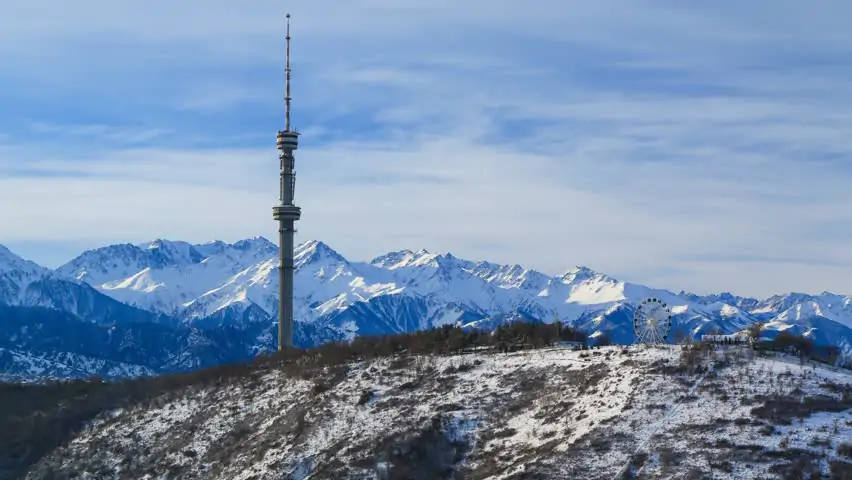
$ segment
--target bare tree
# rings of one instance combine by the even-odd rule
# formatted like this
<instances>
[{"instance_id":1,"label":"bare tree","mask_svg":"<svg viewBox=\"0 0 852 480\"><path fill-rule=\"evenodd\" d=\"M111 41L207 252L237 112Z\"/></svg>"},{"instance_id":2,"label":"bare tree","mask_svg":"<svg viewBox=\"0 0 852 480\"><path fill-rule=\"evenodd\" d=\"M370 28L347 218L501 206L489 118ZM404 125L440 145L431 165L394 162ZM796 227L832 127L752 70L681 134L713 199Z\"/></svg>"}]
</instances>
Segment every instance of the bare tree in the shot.
<instances>
[{"instance_id":1,"label":"bare tree","mask_svg":"<svg viewBox=\"0 0 852 480\"><path fill-rule=\"evenodd\" d=\"M752 341L756 343L760 338L761 333L765 327L765 322L756 322L748 327L747 332Z\"/></svg>"},{"instance_id":2,"label":"bare tree","mask_svg":"<svg viewBox=\"0 0 852 480\"><path fill-rule=\"evenodd\" d=\"M612 345L612 341L608 333L606 332L602 332L595 340L595 346L600 347Z\"/></svg>"},{"instance_id":3,"label":"bare tree","mask_svg":"<svg viewBox=\"0 0 852 480\"><path fill-rule=\"evenodd\" d=\"M717 326L714 325L707 330L706 334L709 335L722 335L723 333L721 329Z\"/></svg>"}]
</instances>

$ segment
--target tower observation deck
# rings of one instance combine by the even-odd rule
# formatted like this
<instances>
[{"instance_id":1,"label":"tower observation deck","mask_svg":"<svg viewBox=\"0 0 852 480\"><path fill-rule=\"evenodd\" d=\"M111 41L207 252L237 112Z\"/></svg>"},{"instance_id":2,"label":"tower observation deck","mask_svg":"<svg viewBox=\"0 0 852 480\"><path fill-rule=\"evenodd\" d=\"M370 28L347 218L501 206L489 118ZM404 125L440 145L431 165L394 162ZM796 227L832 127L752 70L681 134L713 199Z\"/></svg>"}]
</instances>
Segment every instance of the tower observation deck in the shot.
<instances>
[{"instance_id":1,"label":"tower observation deck","mask_svg":"<svg viewBox=\"0 0 852 480\"><path fill-rule=\"evenodd\" d=\"M298 147L299 133L291 128L290 116L291 110L290 84L291 80L290 55L290 14L287 13L286 61L285 128L277 133L277 147L280 152L280 173L279 204L273 207L273 219L279 223L279 296L278 319L278 349L282 350L293 346L294 321L293 307L294 251L295 222L300 219L301 210L294 202L295 176L294 164L295 164L294 152Z\"/></svg>"}]
</instances>

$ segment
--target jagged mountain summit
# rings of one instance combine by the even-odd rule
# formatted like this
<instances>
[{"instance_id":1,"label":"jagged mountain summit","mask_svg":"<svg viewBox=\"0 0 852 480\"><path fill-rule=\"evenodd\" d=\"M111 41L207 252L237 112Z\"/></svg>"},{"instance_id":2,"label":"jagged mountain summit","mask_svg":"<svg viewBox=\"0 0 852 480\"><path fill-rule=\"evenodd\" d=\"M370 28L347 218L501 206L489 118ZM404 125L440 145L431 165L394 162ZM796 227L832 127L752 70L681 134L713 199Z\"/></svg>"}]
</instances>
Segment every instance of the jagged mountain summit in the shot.
<instances>
[{"instance_id":1,"label":"jagged mountain summit","mask_svg":"<svg viewBox=\"0 0 852 480\"><path fill-rule=\"evenodd\" d=\"M839 345L846 352L852 344L852 298L829 293L814 295L792 293L761 300L725 293L705 296L672 292L623 281L585 267L577 267L555 276L518 266L466 260L449 253L433 253L423 249L393 251L366 262L350 261L323 242L311 240L296 247L295 297L296 345L306 347L331 340L349 339L357 335L392 334L445 325L462 325L468 328L492 329L504 322L518 320L550 322L557 318L596 338L604 333L616 343L634 342L632 318L636 306L647 297L657 297L668 303L674 313L672 338L714 331L728 333L740 330L756 321L768 322L767 336L784 330L809 336L819 343ZM168 329L150 329L126 335L156 336L172 349L151 351L148 359L132 367L102 368L96 371L168 371L245 358L275 348L277 305L277 246L261 236L232 243L217 241L201 244L160 239L140 244L116 244L88 251L53 271L16 256L6 248L0 249L0 307L53 309L71 315L45 320L48 330L38 335L64 335L86 321L104 329L112 325L157 324ZM79 347L69 352L67 343L34 353L26 347L42 343L22 340L0 344L7 352L6 370L26 376L31 372L63 372L63 366L41 369L30 365L54 365L58 354L71 353L92 359L92 349ZM99 360L128 364L118 342L111 345ZM196 355L181 353L192 345L206 345L207 350ZM158 342L151 339L134 343L133 349L145 349ZM40 318L38 311L26 318Z\"/></svg>"},{"instance_id":2,"label":"jagged mountain summit","mask_svg":"<svg viewBox=\"0 0 852 480\"><path fill-rule=\"evenodd\" d=\"M344 335L396 333L456 323L472 326L493 324L494 317L508 314L539 321L551 321L555 316L565 321L578 321L593 332L606 330L618 341L631 341L632 331L629 320L632 307L651 295L666 300L691 332L712 327L727 331L742 328L753 320L749 314L727 304L694 302L670 292L621 281L583 266L554 277L519 266L461 259L449 253L403 250L382 255L369 262L351 262L322 242L311 240L296 247L295 306L297 321L325 326L338 330ZM248 310L258 322L275 316L277 305L277 247L266 239L258 237L231 244L217 242L201 245L162 240L140 245L114 245L86 252L58 269L56 273L89 283L100 292L147 311L177 316L187 323L214 316L244 315Z\"/></svg>"},{"instance_id":3,"label":"jagged mountain summit","mask_svg":"<svg viewBox=\"0 0 852 480\"><path fill-rule=\"evenodd\" d=\"M231 280L253 271L273 269L269 259L274 257L277 247L262 236L230 244L218 241L195 246L185 242L159 239L146 244L136 245L129 244L113 245L85 252L56 270L58 274L85 282L105 294L117 300L149 311L171 315L179 315L186 312L194 318L204 317L223 307L215 304L212 309L199 307L196 302L206 304L208 299L201 298L223 287ZM242 281L243 286L251 286L250 282ZM235 297L233 303L237 303L240 299Z\"/></svg>"}]
</instances>

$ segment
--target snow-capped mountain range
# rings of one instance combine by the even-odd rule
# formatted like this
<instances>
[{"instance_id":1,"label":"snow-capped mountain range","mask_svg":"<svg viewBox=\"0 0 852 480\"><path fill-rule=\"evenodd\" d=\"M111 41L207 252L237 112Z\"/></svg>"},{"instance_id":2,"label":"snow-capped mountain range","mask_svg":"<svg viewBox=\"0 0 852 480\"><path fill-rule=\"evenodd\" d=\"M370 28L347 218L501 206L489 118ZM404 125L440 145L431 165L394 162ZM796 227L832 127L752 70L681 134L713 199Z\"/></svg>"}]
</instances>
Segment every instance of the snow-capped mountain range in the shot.
<instances>
[{"instance_id":1,"label":"snow-capped mountain range","mask_svg":"<svg viewBox=\"0 0 852 480\"><path fill-rule=\"evenodd\" d=\"M725 302L688 301L674 293L619 281L581 266L554 277L516 265L502 265L461 259L449 254L404 250L385 254L369 262L351 262L322 242L312 240L297 246L295 257L295 316L298 322L330 324L351 334L390 333L457 323L472 324L500 314L519 314L531 319L548 321L555 317L569 321L593 314L604 316L624 305L634 305L651 295L666 300L678 315L724 320L733 327L753 322L750 316ZM270 318L277 314L277 247L261 236L231 244L220 242L199 245L161 240L139 245L115 245L88 251L56 270L57 275L89 284L107 296L147 311L176 317L187 324L228 311L240 313L250 308L260 309Z\"/></svg>"},{"instance_id":2,"label":"snow-capped mountain range","mask_svg":"<svg viewBox=\"0 0 852 480\"><path fill-rule=\"evenodd\" d=\"M758 320L768 322L769 332L787 330L808 335L818 342L852 346L852 298L825 292L819 295L792 293L762 300L725 294L703 296L673 292L625 282L581 266L554 277L519 266L460 259L448 253L403 250L382 255L368 262L351 262L324 243L312 240L296 247L295 297L296 341L303 346L367 334L387 334L458 323L469 327L490 328L510 319L550 322L556 318L584 330L593 337L605 333L616 342L626 343L634 341L632 318L635 306L648 297L660 298L672 308L675 332L690 336L713 330L732 333ZM167 329L173 351L158 351L156 362L132 363L119 354L112 361L155 371L193 367L250 356L273 347L277 308L277 246L261 236L230 244L219 241L195 245L179 241L157 240L143 244L119 244L88 251L53 271L21 258L0 245L0 305L15 309L40 307L70 314L65 322L123 329L128 337L142 336L140 323ZM203 356L190 358L182 348L191 350L200 344L208 346ZM21 356L23 345L8 342L0 346ZM136 348L150 340L139 337ZM52 346L51 356L64 352ZM0 326L7 321L0 311Z\"/></svg>"}]
</instances>

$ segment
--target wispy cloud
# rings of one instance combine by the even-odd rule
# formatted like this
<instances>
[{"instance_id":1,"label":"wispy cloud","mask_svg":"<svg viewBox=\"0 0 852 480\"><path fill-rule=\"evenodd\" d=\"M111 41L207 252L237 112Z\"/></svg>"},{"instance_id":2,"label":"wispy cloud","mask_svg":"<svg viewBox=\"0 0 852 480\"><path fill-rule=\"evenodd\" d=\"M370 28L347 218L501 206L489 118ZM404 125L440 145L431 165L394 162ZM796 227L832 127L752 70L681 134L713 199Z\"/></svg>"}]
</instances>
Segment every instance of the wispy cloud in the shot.
<instances>
[{"instance_id":1,"label":"wispy cloud","mask_svg":"<svg viewBox=\"0 0 852 480\"><path fill-rule=\"evenodd\" d=\"M391 249L424 247L470 257L520 263L554 273L580 263L624 278L674 289L727 290L759 295L788 290L852 290L845 267L852 258L845 245L852 230L851 156L852 152L852 35L843 19L852 17L852 3L828 0L813 3L720 1L699 5L644 1L563 2L534 0L520 8L506 0L497 0L484 10L480 2L300 1L289 5L263 0L244 5L221 1L176 3L163 0L129 4L90 0L75 3L73 17L61 1L20 3L0 19L0 49L11 64L0 75L0 186L0 243L142 241L159 236L202 241L276 233L269 209L276 199L277 163L273 134L283 123L283 8L294 13L294 119L304 134L297 156L297 198L304 210L299 236L324 239L350 258L368 258ZM59 219L50 207L64 206Z\"/></svg>"},{"instance_id":2,"label":"wispy cloud","mask_svg":"<svg viewBox=\"0 0 852 480\"><path fill-rule=\"evenodd\" d=\"M35 134L44 134L54 139L66 139L72 137L82 137L90 140L105 140L123 143L143 143L158 139L172 132L167 129L138 129L98 124L87 125L83 124L56 124L40 122L35 122L30 127Z\"/></svg>"},{"instance_id":3,"label":"wispy cloud","mask_svg":"<svg viewBox=\"0 0 852 480\"><path fill-rule=\"evenodd\" d=\"M203 84L194 86L177 100L176 107L180 109L208 113L216 113L236 107L249 106L262 102L272 103L277 100L276 96L270 91L257 88L253 89L245 87L239 84Z\"/></svg>"}]
</instances>

